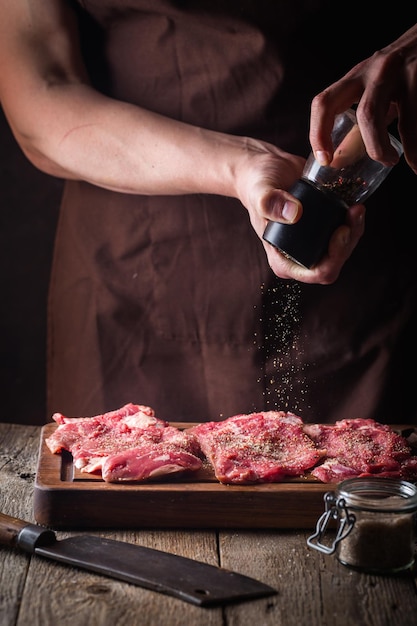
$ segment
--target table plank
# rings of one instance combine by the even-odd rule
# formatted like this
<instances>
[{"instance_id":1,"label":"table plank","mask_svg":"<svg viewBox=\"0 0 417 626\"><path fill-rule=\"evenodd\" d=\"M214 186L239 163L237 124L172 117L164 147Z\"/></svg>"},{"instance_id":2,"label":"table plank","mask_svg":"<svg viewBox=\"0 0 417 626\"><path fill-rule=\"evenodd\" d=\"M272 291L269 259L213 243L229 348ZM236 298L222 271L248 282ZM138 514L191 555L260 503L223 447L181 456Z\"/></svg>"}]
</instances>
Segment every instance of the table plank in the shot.
<instances>
[{"instance_id":1,"label":"table plank","mask_svg":"<svg viewBox=\"0 0 417 626\"><path fill-rule=\"evenodd\" d=\"M40 428L28 426L24 427L12 424L0 424L0 509L9 515L22 518L34 522L32 505L33 495L33 485L35 476ZM30 556L23 553L0 547L0 624L4 625L15 624L19 610L19 600L23 594L27 572L30 561Z\"/></svg>"},{"instance_id":2,"label":"table plank","mask_svg":"<svg viewBox=\"0 0 417 626\"><path fill-rule=\"evenodd\" d=\"M227 624L261 624L265 626L298 626L303 625L332 626L339 624L346 626L357 626L362 623L371 626L403 626L416 623L417 607L417 597L413 575L408 572L401 576L375 576L357 572L340 564L334 556L324 555L308 547L306 541L309 533L305 531L279 532L264 531L255 533L243 531L232 533L220 532L220 550L222 565L232 569L238 565L242 574L255 577L278 590L278 595L248 604L226 608Z\"/></svg>"}]
</instances>

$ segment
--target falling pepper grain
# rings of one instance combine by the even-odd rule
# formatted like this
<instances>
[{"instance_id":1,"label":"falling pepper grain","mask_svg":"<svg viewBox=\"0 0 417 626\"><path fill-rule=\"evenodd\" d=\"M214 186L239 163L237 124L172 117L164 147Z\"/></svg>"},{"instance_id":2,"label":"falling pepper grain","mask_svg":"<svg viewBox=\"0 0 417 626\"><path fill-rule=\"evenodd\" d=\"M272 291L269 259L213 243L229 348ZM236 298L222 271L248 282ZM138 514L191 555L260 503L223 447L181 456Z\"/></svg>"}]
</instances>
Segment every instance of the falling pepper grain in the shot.
<instances>
[{"instance_id":1,"label":"falling pepper grain","mask_svg":"<svg viewBox=\"0 0 417 626\"><path fill-rule=\"evenodd\" d=\"M306 390L306 381L302 359L302 351L299 333L301 290L300 284L296 281L282 281L277 278L271 287L262 286L263 294L263 303L260 321L263 332L262 340L258 344L258 349L262 351L267 364L266 369L259 379L259 383L264 385L265 405L268 410L284 410L296 412L305 404Z\"/></svg>"}]
</instances>

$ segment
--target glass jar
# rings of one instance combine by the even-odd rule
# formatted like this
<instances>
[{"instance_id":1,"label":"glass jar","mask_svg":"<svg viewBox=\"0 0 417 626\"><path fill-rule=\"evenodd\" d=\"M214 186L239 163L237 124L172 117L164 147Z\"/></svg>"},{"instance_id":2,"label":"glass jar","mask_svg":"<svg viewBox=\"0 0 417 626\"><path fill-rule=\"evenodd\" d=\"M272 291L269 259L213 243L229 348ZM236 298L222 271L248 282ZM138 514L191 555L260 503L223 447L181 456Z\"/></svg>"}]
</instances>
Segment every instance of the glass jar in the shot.
<instances>
[{"instance_id":1,"label":"glass jar","mask_svg":"<svg viewBox=\"0 0 417 626\"><path fill-rule=\"evenodd\" d=\"M316 531L306 542L309 546L327 554L335 553L341 564L369 573L384 574L394 574L410 568L414 564L415 516L417 509L417 487L408 481L386 478L374 478L355 478L342 481L337 487L335 492L325 493L325 511L317 522ZM336 537L330 545L321 541L331 525L332 520L336 522Z\"/></svg>"}]
</instances>

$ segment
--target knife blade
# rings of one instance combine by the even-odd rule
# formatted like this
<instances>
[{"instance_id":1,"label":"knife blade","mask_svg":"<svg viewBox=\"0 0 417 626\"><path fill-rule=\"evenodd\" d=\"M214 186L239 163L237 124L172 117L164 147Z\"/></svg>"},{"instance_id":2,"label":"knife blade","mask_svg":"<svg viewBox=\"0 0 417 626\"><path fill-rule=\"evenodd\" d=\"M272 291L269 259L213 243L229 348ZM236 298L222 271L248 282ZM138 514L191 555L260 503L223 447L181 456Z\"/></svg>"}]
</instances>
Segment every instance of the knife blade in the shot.
<instances>
[{"instance_id":1,"label":"knife blade","mask_svg":"<svg viewBox=\"0 0 417 626\"><path fill-rule=\"evenodd\" d=\"M80 535L58 540L53 530L12 517L0 512L0 544L21 549L29 553L127 582L148 589L178 598L201 607L210 607L260 598L278 594L275 589L254 579L227 569L155 549L93 535Z\"/></svg>"}]
</instances>

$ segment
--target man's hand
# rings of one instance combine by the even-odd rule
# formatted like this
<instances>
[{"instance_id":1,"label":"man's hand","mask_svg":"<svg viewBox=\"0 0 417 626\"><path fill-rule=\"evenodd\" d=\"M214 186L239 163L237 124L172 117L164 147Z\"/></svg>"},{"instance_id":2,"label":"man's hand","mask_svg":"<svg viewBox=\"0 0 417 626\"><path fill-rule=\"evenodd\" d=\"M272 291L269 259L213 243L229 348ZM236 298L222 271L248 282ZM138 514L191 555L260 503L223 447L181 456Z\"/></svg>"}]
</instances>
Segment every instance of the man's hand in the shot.
<instances>
[{"instance_id":1,"label":"man's hand","mask_svg":"<svg viewBox=\"0 0 417 626\"><path fill-rule=\"evenodd\" d=\"M310 269L305 268L282 254L272 245L263 240L262 236L269 220L290 224L297 222L302 217L302 203L287 191L301 175L305 160L300 157L294 156L266 143L247 139L247 155L243 166L239 166L237 176L238 197L248 210L252 226L263 243L269 264L273 272L280 278L291 279L306 283L327 284L333 283L338 277L343 266L356 246L364 231L365 206L356 205L347 210L347 223L337 229L330 240L328 252L318 264Z\"/></svg>"},{"instance_id":2,"label":"man's hand","mask_svg":"<svg viewBox=\"0 0 417 626\"><path fill-rule=\"evenodd\" d=\"M346 75L314 97L311 105L310 140L316 159L323 165L327 165L331 162L333 153L331 134L335 116L357 103L357 119L367 152L371 158L390 166L398 162L398 154L391 144L388 135L388 125L398 118L398 129L403 147L405 159L412 170L417 174L417 24L394 42L353 67Z\"/></svg>"}]
</instances>

